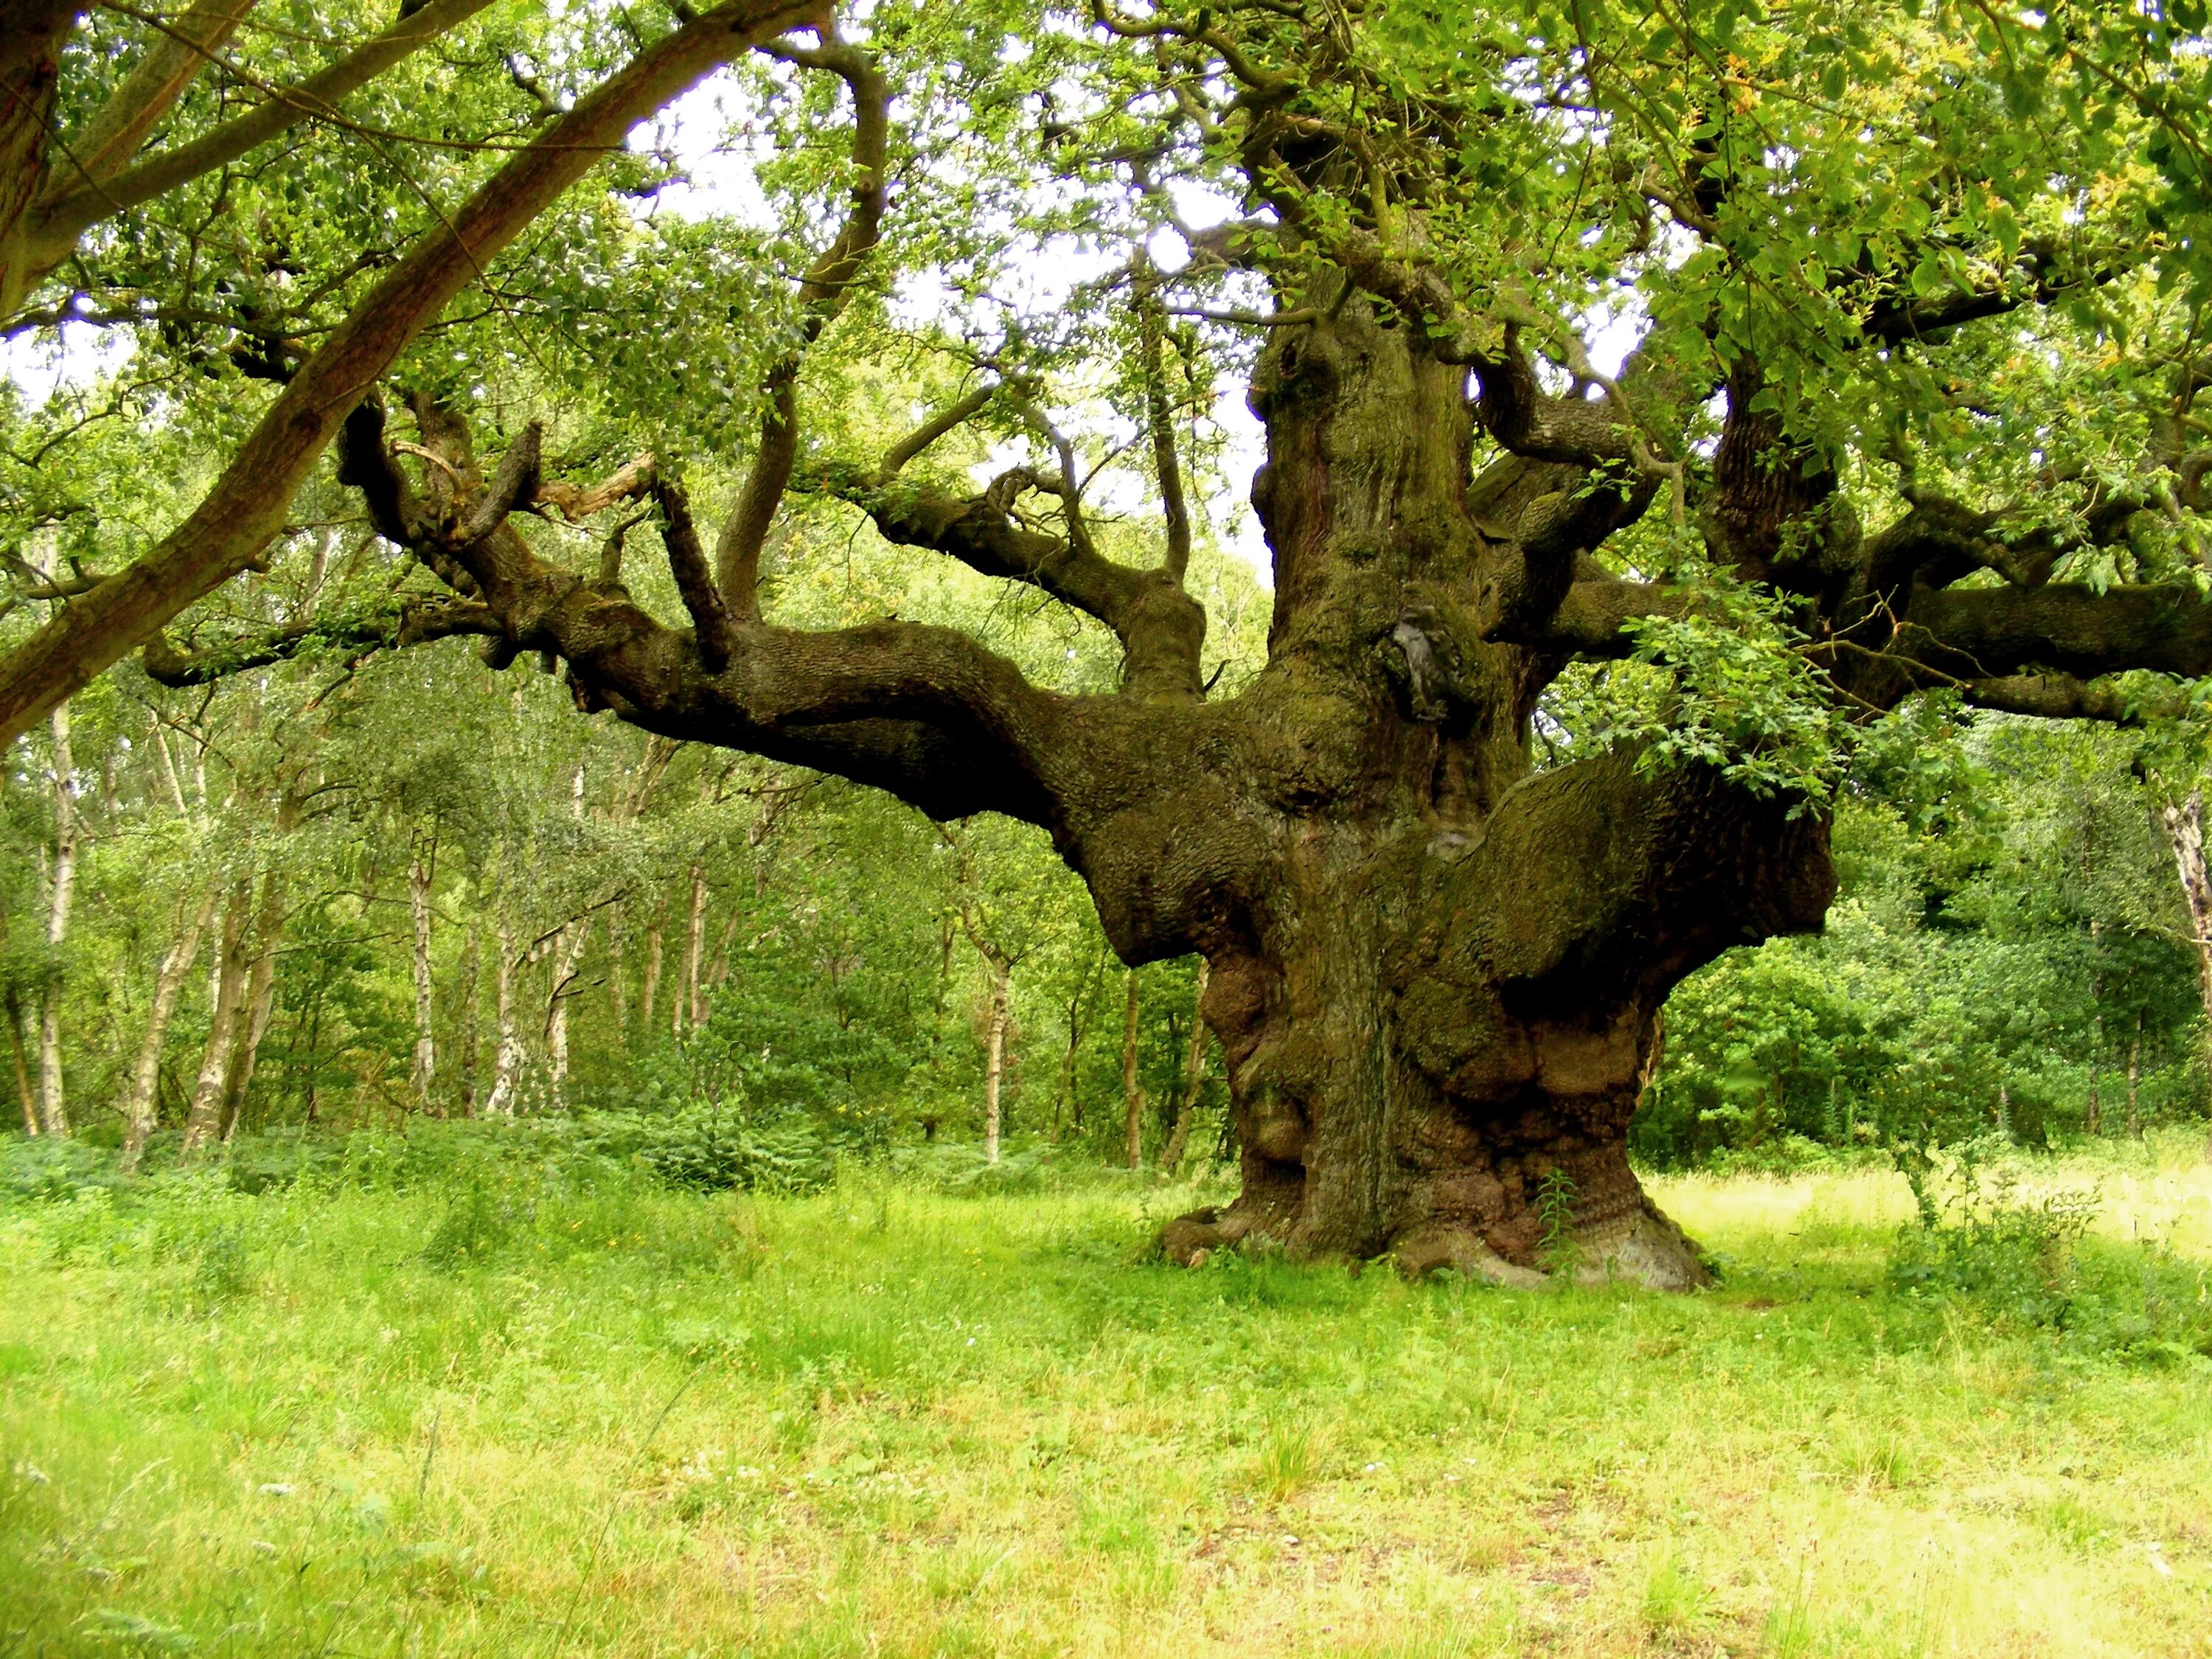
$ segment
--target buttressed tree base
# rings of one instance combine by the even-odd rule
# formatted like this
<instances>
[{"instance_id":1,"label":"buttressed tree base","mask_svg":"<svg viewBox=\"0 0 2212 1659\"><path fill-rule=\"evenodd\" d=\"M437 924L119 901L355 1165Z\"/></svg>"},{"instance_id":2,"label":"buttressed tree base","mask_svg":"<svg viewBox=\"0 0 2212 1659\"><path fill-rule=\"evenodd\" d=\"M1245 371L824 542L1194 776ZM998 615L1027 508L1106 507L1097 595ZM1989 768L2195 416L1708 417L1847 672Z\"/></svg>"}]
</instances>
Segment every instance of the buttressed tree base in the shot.
<instances>
[{"instance_id":1,"label":"buttressed tree base","mask_svg":"<svg viewBox=\"0 0 2212 1659\"><path fill-rule=\"evenodd\" d=\"M341 478L450 591L377 623L363 643L481 634L489 661L562 664L578 703L669 738L740 749L878 787L942 819L993 811L1046 828L1129 964L1200 952L1231 1087L1242 1194L1165 1230L1174 1258L1252 1243L1528 1284L1556 1272L1693 1287L1707 1271L1630 1170L1625 1144L1670 988L1723 950L1820 926L1835 887L1822 800L1849 726L1931 690L2020 714L2130 719L2212 663L2212 611L2201 599L2207 466L2203 53L2124 7L2063 7L2049 28L1972 6L1660 9L1240 0L1121 9L877 7L863 27L813 20L763 48L839 148L819 252L795 280L758 396L758 435L710 550L670 451L592 491L550 479L535 427L480 468L471 392L407 367L361 405L339 436ZM1050 596L1119 642L1119 691L1083 696L1040 684L968 633L894 618L833 630L787 626L762 574L772 526L788 514L831 514ZM1266 666L1231 696L1211 696L1188 494L1216 368L1242 374L1267 447L1251 495L1274 566ZM913 431L872 455L842 427L810 434L805 394L819 355L882 361L899 336L940 368ZM632 593L618 533L596 570L575 568L518 526L558 505L652 516L686 616L679 624ZM1122 453L1145 457L1159 528L1141 558L1091 492ZM1098 272L1040 317L993 284L1081 240ZM908 270L972 279L943 325L898 325L881 300ZM966 428L1031 451L982 488L931 451ZM204 660L157 643L148 667L177 683L289 650L282 638ZM929 216L991 217L1005 239L945 252ZM1634 349L1601 368L1591 331L1607 316ZM929 149L955 131L971 149L950 184ZM957 94L938 71L981 52L990 70ZM1234 206L1220 222L1186 223L1196 192Z\"/></svg>"}]
</instances>

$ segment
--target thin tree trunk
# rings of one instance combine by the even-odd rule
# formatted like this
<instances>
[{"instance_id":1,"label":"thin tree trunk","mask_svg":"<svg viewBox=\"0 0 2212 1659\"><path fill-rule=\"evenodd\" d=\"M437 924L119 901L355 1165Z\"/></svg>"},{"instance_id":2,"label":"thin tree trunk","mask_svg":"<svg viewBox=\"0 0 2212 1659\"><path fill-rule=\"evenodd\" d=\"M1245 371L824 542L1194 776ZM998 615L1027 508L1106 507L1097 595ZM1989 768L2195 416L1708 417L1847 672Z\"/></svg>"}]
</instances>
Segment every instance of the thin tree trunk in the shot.
<instances>
[{"instance_id":1,"label":"thin tree trunk","mask_svg":"<svg viewBox=\"0 0 2212 1659\"><path fill-rule=\"evenodd\" d=\"M1140 990L1139 970L1131 969L1127 976L1122 1064L1125 1098L1125 1153L1127 1167L1133 1170L1141 1169L1141 1119L1145 1101L1138 1066L1138 1038Z\"/></svg>"},{"instance_id":2,"label":"thin tree trunk","mask_svg":"<svg viewBox=\"0 0 2212 1659\"><path fill-rule=\"evenodd\" d=\"M554 968L544 1027L549 1060L550 1109L556 1112L567 1110L566 1085L569 1066L568 1030L568 988L575 980L592 927L592 917L586 915L565 927L556 938L552 956Z\"/></svg>"},{"instance_id":3,"label":"thin tree trunk","mask_svg":"<svg viewBox=\"0 0 2212 1659\"><path fill-rule=\"evenodd\" d=\"M991 976L988 1017L985 1091L985 1154L988 1164L1000 1162L1001 1121L1000 1098L1010 986L1010 969L1005 962L994 960L988 963Z\"/></svg>"},{"instance_id":4,"label":"thin tree trunk","mask_svg":"<svg viewBox=\"0 0 2212 1659\"><path fill-rule=\"evenodd\" d=\"M656 907L647 927L646 956L640 1002L641 1030L649 1035L653 1029L653 1012L664 959L664 904Z\"/></svg>"},{"instance_id":5,"label":"thin tree trunk","mask_svg":"<svg viewBox=\"0 0 2212 1659\"><path fill-rule=\"evenodd\" d=\"M1159 1160L1159 1172L1164 1178L1171 1179L1177 1174L1188 1143L1205 1074L1206 1030L1201 1012L1209 980L1209 964L1202 956L1198 967L1182 1095L1167 1144Z\"/></svg>"},{"instance_id":6,"label":"thin tree trunk","mask_svg":"<svg viewBox=\"0 0 2212 1659\"><path fill-rule=\"evenodd\" d=\"M179 817L188 817L190 811L163 726L158 716L150 716L152 744L159 761L162 775Z\"/></svg>"},{"instance_id":7,"label":"thin tree trunk","mask_svg":"<svg viewBox=\"0 0 2212 1659\"><path fill-rule=\"evenodd\" d=\"M502 903L497 921L495 938L495 1001L497 1038L494 1084L484 1106L485 1116L513 1116L521 1058L514 1006L514 982L515 953L512 925Z\"/></svg>"},{"instance_id":8,"label":"thin tree trunk","mask_svg":"<svg viewBox=\"0 0 2212 1659\"><path fill-rule=\"evenodd\" d=\"M274 868L264 872L260 911L255 925L255 939L240 1024L225 1078L222 1136L226 1144L233 1138L241 1120L244 1105L273 1009L277 954L286 917L283 886L280 874Z\"/></svg>"},{"instance_id":9,"label":"thin tree trunk","mask_svg":"<svg viewBox=\"0 0 2212 1659\"><path fill-rule=\"evenodd\" d=\"M707 891L706 867L703 860L695 862L690 868L690 908L683 975L672 1016L672 1034L681 1036L687 1012L695 1026L703 1024L704 1012L701 1006L700 972L703 945Z\"/></svg>"},{"instance_id":10,"label":"thin tree trunk","mask_svg":"<svg viewBox=\"0 0 2212 1659\"><path fill-rule=\"evenodd\" d=\"M179 933L160 966L146 1031L143 1037L122 1108L125 1127L122 1168L135 1170L158 1121L155 1099L161 1053L181 989L203 938L222 900L221 884L211 883L196 909L186 912Z\"/></svg>"},{"instance_id":11,"label":"thin tree trunk","mask_svg":"<svg viewBox=\"0 0 2212 1659\"><path fill-rule=\"evenodd\" d=\"M65 941L76 880L79 836L69 707L65 702L54 709L52 719L54 755L55 841L46 941L51 951L58 955ZM61 1048L61 1013L64 988L58 961L41 994L39 1061L40 1104L42 1130L50 1136L67 1137L69 1130L64 1096Z\"/></svg>"},{"instance_id":12,"label":"thin tree trunk","mask_svg":"<svg viewBox=\"0 0 2212 1659\"><path fill-rule=\"evenodd\" d=\"M726 981L730 971L734 938L744 915L743 907L733 903L731 913L718 939L715 951L707 976L706 986L708 990L718 988Z\"/></svg>"},{"instance_id":13,"label":"thin tree trunk","mask_svg":"<svg viewBox=\"0 0 2212 1659\"><path fill-rule=\"evenodd\" d=\"M427 1112L432 1107L435 1066L434 988L430 959L431 942L430 871L426 859L418 852L410 860L409 874L410 902L412 924L412 967L416 1032L410 1081L420 1109Z\"/></svg>"},{"instance_id":14,"label":"thin tree trunk","mask_svg":"<svg viewBox=\"0 0 2212 1659\"><path fill-rule=\"evenodd\" d=\"M234 883L225 913L221 945L215 965L214 1004L204 1057L187 1115L182 1151L190 1156L216 1138L221 1129L221 1107L247 975L246 940L252 903L251 881L242 878Z\"/></svg>"},{"instance_id":15,"label":"thin tree trunk","mask_svg":"<svg viewBox=\"0 0 2212 1659\"><path fill-rule=\"evenodd\" d=\"M19 997L12 989L7 994L5 1009L13 1056L15 1073L27 1136L37 1138L41 1133L35 1091L30 1077L23 1032L23 1012Z\"/></svg>"},{"instance_id":16,"label":"thin tree trunk","mask_svg":"<svg viewBox=\"0 0 2212 1659\"><path fill-rule=\"evenodd\" d=\"M2008 1086L2001 1082L1998 1088L1997 1132L2001 1138L2008 1143L2013 1138L2013 1132Z\"/></svg>"},{"instance_id":17,"label":"thin tree trunk","mask_svg":"<svg viewBox=\"0 0 2212 1659\"><path fill-rule=\"evenodd\" d=\"M618 1048L626 1048L629 1018L627 976L627 947L628 942L627 905L619 902L611 908L609 921L608 960L608 987Z\"/></svg>"},{"instance_id":18,"label":"thin tree trunk","mask_svg":"<svg viewBox=\"0 0 2212 1659\"><path fill-rule=\"evenodd\" d=\"M2209 1025L2212 1025L2212 867L2208 867L2203 823L2203 799L2201 792L2194 789L2180 805L2162 805L2160 816L2174 859L2196 947L2201 996Z\"/></svg>"},{"instance_id":19,"label":"thin tree trunk","mask_svg":"<svg viewBox=\"0 0 2212 1659\"><path fill-rule=\"evenodd\" d=\"M2100 1006L2093 1016L2093 1037L2090 1058L2087 1119L2087 1131L2094 1138L2101 1134L2100 1060L2104 1042L2104 1021ZM2093 1007L2101 1003L2102 974L2094 974L2092 979Z\"/></svg>"},{"instance_id":20,"label":"thin tree trunk","mask_svg":"<svg viewBox=\"0 0 2212 1659\"><path fill-rule=\"evenodd\" d=\"M465 925L461 963L462 980L458 1044L458 1103L462 1117L477 1116L477 1072L479 1056L481 944L479 929L472 908Z\"/></svg>"},{"instance_id":21,"label":"thin tree trunk","mask_svg":"<svg viewBox=\"0 0 2212 1659\"><path fill-rule=\"evenodd\" d=\"M2126 1075L2127 1096L2127 1133L2130 1139L2140 1139L2142 1134L2139 1109L2138 1088L2142 1042L2142 1016L2139 1011L2136 1017L2135 1031L2130 1048Z\"/></svg>"}]
</instances>

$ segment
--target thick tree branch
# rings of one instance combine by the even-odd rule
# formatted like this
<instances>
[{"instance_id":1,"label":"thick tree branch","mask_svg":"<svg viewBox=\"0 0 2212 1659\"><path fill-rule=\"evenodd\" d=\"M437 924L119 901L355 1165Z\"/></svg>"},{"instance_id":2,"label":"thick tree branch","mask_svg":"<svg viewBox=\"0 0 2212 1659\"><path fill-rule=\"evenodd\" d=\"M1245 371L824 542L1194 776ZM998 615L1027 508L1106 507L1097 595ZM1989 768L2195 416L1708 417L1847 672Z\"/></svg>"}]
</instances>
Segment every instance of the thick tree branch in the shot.
<instances>
[{"instance_id":1,"label":"thick tree branch","mask_svg":"<svg viewBox=\"0 0 2212 1659\"><path fill-rule=\"evenodd\" d=\"M486 605L465 600L408 601L332 616L319 617L227 643L186 652L177 650L161 632L148 641L141 658L148 676L166 687L183 688L212 684L232 675L292 659L304 653L335 651L356 655L458 635L497 635L502 631L499 619Z\"/></svg>"},{"instance_id":2,"label":"thick tree branch","mask_svg":"<svg viewBox=\"0 0 2212 1659\"><path fill-rule=\"evenodd\" d=\"M878 483L876 474L854 466L831 466L818 474L818 488L865 511L887 541L945 553L983 574L1031 584L1106 625L1125 650L1123 690L1139 697L1189 702L1200 697L1199 659L1206 626L1205 611L1162 571L1139 571L1016 522L1009 513L1011 492L1035 480L1020 472L1002 479L981 495L959 498L932 487Z\"/></svg>"},{"instance_id":3,"label":"thick tree branch","mask_svg":"<svg viewBox=\"0 0 2212 1659\"><path fill-rule=\"evenodd\" d=\"M2186 711L2187 700L2178 695L2143 696L2130 694L2108 683L2083 680L2063 673L2026 676L2009 676L1970 681L1960 689L1966 702L1974 707L2040 718L2092 720L2124 726L2139 725L2149 718L2179 715Z\"/></svg>"},{"instance_id":4,"label":"thick tree branch","mask_svg":"<svg viewBox=\"0 0 2212 1659\"><path fill-rule=\"evenodd\" d=\"M732 619L702 549L684 492L672 478L658 481L653 493L663 518L663 541L679 597L693 619L696 640L702 662L709 673L720 673L728 664L732 649Z\"/></svg>"},{"instance_id":5,"label":"thick tree branch","mask_svg":"<svg viewBox=\"0 0 2212 1659\"><path fill-rule=\"evenodd\" d=\"M733 616L747 619L758 615L758 567L766 537L789 483L798 447L796 386L807 349L846 307L860 270L879 240L887 196L890 84L869 53L836 40L827 28L820 49L778 48L775 55L805 67L831 70L846 81L855 106L851 157L857 176L846 219L837 234L807 271L799 290L802 313L797 344L769 373L759 441L752 466L719 536L715 562L717 580Z\"/></svg>"},{"instance_id":6,"label":"thick tree branch","mask_svg":"<svg viewBox=\"0 0 2212 1659\"><path fill-rule=\"evenodd\" d=\"M2194 678L2212 672L2212 606L2191 587L2121 586L2099 592L2068 584L2031 590L1959 589L1917 593L1893 651L1961 680L2003 678L2032 669L2053 671L2086 679L2130 669Z\"/></svg>"},{"instance_id":7,"label":"thick tree branch","mask_svg":"<svg viewBox=\"0 0 2212 1659\"><path fill-rule=\"evenodd\" d=\"M1146 415L1164 516L1166 546L1164 570L1178 587L1185 581L1191 549L1191 525L1176 445L1164 362L1164 319L1149 258L1139 254L1136 294L1141 338L1141 360Z\"/></svg>"},{"instance_id":8,"label":"thick tree branch","mask_svg":"<svg viewBox=\"0 0 2212 1659\"><path fill-rule=\"evenodd\" d=\"M281 526L293 495L350 409L468 281L641 119L721 64L775 33L816 15L817 0L729 0L648 46L498 171L459 210L430 231L311 357L274 401L201 505L147 556L76 602L0 664L0 741L10 740L196 599L246 567Z\"/></svg>"},{"instance_id":9,"label":"thick tree branch","mask_svg":"<svg viewBox=\"0 0 2212 1659\"><path fill-rule=\"evenodd\" d=\"M254 5L256 0L199 0L149 43L138 64L79 133L72 136L59 189L65 191L84 185L96 185L112 178L136 155L147 137Z\"/></svg>"},{"instance_id":10,"label":"thick tree branch","mask_svg":"<svg viewBox=\"0 0 2212 1659\"><path fill-rule=\"evenodd\" d=\"M11 314L25 294L69 257L87 229L103 220L144 204L239 159L302 121L334 112L337 103L484 9L491 0L430 0L330 67L198 138L125 167L153 121L131 122L128 110L118 111L112 137L94 122L95 155L76 151L80 166L68 168L33 210L27 242L24 278L20 289L0 285L0 318ZM175 70L188 82L199 60L173 37L166 45L195 61ZM246 0L209 0L208 11L243 10Z\"/></svg>"}]
</instances>

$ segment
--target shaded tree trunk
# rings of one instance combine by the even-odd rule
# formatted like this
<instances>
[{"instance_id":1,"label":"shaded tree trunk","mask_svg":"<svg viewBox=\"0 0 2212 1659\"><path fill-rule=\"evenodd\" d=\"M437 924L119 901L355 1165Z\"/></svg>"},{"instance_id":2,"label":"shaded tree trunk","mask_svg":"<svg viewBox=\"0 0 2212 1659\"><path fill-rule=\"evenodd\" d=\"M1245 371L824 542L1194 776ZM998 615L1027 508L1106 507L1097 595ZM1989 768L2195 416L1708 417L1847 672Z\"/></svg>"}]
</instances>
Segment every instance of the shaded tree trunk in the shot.
<instances>
[{"instance_id":1,"label":"shaded tree trunk","mask_svg":"<svg viewBox=\"0 0 2212 1659\"><path fill-rule=\"evenodd\" d=\"M160 966L147 1023L121 1108L125 1130L121 1164L124 1170L135 1170L157 1124L156 1095L162 1049L181 990L203 937L213 920L222 896L220 884L210 884L196 908L186 908L177 936Z\"/></svg>"},{"instance_id":2,"label":"shaded tree trunk","mask_svg":"<svg viewBox=\"0 0 2212 1659\"><path fill-rule=\"evenodd\" d=\"M1008 1014L1010 969L1003 961L989 963L990 975L987 1017L984 1136L986 1162L994 1164L1000 1161L1001 1130L1001 1091Z\"/></svg>"},{"instance_id":3,"label":"shaded tree trunk","mask_svg":"<svg viewBox=\"0 0 2212 1659\"><path fill-rule=\"evenodd\" d=\"M46 943L57 958L66 938L76 877L80 834L68 702L57 706L51 718L54 758L55 832ZM64 984L57 959L41 994L39 1048L40 1109L42 1130L49 1136L66 1137L69 1133L63 1071L61 1020Z\"/></svg>"},{"instance_id":4,"label":"shaded tree trunk","mask_svg":"<svg viewBox=\"0 0 2212 1659\"><path fill-rule=\"evenodd\" d=\"M186 1118L182 1150L187 1157L204 1148L220 1135L224 1088L240 1018L248 974L247 942L252 907L251 879L241 878L234 882L226 908L219 952L214 968L213 1006L204 1055Z\"/></svg>"},{"instance_id":5,"label":"shaded tree trunk","mask_svg":"<svg viewBox=\"0 0 2212 1659\"><path fill-rule=\"evenodd\" d=\"M608 988L617 1048L627 1048L629 1010L627 978L628 939L627 904L619 902L611 908L609 921L608 955Z\"/></svg>"},{"instance_id":6,"label":"shaded tree trunk","mask_svg":"<svg viewBox=\"0 0 2212 1659\"><path fill-rule=\"evenodd\" d=\"M2139 1011L2136 1017L2135 1030L2130 1046L2126 1073L2127 1108L2127 1133L2130 1139L2141 1139L2142 1133L2139 1108L2139 1079L2143 1017Z\"/></svg>"},{"instance_id":7,"label":"shaded tree trunk","mask_svg":"<svg viewBox=\"0 0 2212 1659\"><path fill-rule=\"evenodd\" d=\"M410 1082L420 1109L429 1111L434 1103L435 1061L434 987L431 968L431 875L426 856L418 849L410 861L409 886L412 939L411 963L416 1033L413 1053Z\"/></svg>"},{"instance_id":8,"label":"shaded tree trunk","mask_svg":"<svg viewBox=\"0 0 2212 1659\"><path fill-rule=\"evenodd\" d=\"M461 959L460 1009L457 1045L457 1099L459 1113L465 1119L477 1116L477 1075L479 1060L481 1018L480 994L481 969L481 933L473 908L465 920Z\"/></svg>"},{"instance_id":9,"label":"shaded tree trunk","mask_svg":"<svg viewBox=\"0 0 2212 1659\"><path fill-rule=\"evenodd\" d=\"M27 1135L36 1139L41 1132L36 1093L30 1075L24 1038L24 1015L20 999L13 989L7 992L5 1009L15 1077Z\"/></svg>"},{"instance_id":10,"label":"shaded tree trunk","mask_svg":"<svg viewBox=\"0 0 2212 1659\"><path fill-rule=\"evenodd\" d=\"M484 1115L513 1117L522 1063L514 999L515 945L512 924L503 902L499 910L495 933L495 1000L496 1043L493 1085L484 1104Z\"/></svg>"},{"instance_id":11,"label":"shaded tree trunk","mask_svg":"<svg viewBox=\"0 0 2212 1659\"><path fill-rule=\"evenodd\" d=\"M1201 1014L1210 973L1209 966L1202 957L1199 963L1182 1095L1170 1135L1158 1164L1162 1178L1172 1179L1177 1173L1185 1153L1204 1079L1207 1030Z\"/></svg>"},{"instance_id":12,"label":"shaded tree trunk","mask_svg":"<svg viewBox=\"0 0 2212 1659\"><path fill-rule=\"evenodd\" d=\"M2205 848L2203 791L2193 788L2181 803L2162 803L2160 816L2173 855L2196 949L2201 1000L2206 1021L2199 1039L2212 1053L2212 867L2208 867ZM2212 1159L2212 1139L2207 1139L2206 1157Z\"/></svg>"},{"instance_id":13,"label":"shaded tree trunk","mask_svg":"<svg viewBox=\"0 0 2212 1659\"><path fill-rule=\"evenodd\" d=\"M2100 1063L2105 1043L2104 1022L2101 1004L2103 981L2101 971L2092 975L2091 991L2094 1009L2086 1121L2087 1132L2092 1137L2101 1136Z\"/></svg>"},{"instance_id":14,"label":"shaded tree trunk","mask_svg":"<svg viewBox=\"0 0 2212 1659\"><path fill-rule=\"evenodd\" d=\"M730 972L734 937L743 920L744 908L733 903L732 910L719 936L706 980L706 989L709 992L725 984ZM704 1023L704 1012L700 1016L701 1023ZM701 1006L703 1011L705 1000L702 996Z\"/></svg>"},{"instance_id":15,"label":"shaded tree trunk","mask_svg":"<svg viewBox=\"0 0 2212 1659\"><path fill-rule=\"evenodd\" d=\"M1127 1167L1133 1170L1141 1168L1141 1125L1145 1097L1139 1073L1138 1043L1140 988L1139 974L1133 969L1127 976L1125 1010L1122 1075L1124 1085L1124 1153Z\"/></svg>"},{"instance_id":16,"label":"shaded tree trunk","mask_svg":"<svg viewBox=\"0 0 2212 1659\"><path fill-rule=\"evenodd\" d=\"M548 1105L555 1111L567 1110L566 1085L569 1070L568 1005L592 929L592 918L587 915L570 923L556 938L551 953L552 969L544 1026L547 1051Z\"/></svg>"},{"instance_id":17,"label":"shaded tree trunk","mask_svg":"<svg viewBox=\"0 0 2212 1659\"><path fill-rule=\"evenodd\" d=\"M705 1015L701 982L708 888L704 859L693 863L690 873L690 902L682 976L672 1016L672 1034L681 1036L687 1016L694 1027L703 1024Z\"/></svg>"},{"instance_id":18,"label":"shaded tree trunk","mask_svg":"<svg viewBox=\"0 0 2212 1659\"><path fill-rule=\"evenodd\" d=\"M272 1013L276 993L275 975L286 917L286 902L283 875L273 867L263 873L261 902L254 929L254 944L238 1030L225 1078L222 1111L222 1138L227 1143L237 1131ZM286 812L280 811L279 827L289 829Z\"/></svg>"},{"instance_id":19,"label":"shaded tree trunk","mask_svg":"<svg viewBox=\"0 0 2212 1659\"><path fill-rule=\"evenodd\" d=\"M665 903L657 903L647 929L646 955L640 1001L640 1030L648 1034L653 1030L653 1013L664 959L664 927Z\"/></svg>"}]
</instances>

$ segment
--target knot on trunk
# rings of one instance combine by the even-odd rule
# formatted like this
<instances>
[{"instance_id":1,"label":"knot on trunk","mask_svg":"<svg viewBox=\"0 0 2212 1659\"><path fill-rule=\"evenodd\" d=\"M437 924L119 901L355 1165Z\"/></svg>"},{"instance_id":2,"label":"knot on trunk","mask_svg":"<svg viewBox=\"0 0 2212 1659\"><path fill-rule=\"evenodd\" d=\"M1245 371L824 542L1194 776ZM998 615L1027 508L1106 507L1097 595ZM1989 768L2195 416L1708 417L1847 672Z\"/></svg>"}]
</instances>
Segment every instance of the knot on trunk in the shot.
<instances>
[{"instance_id":1,"label":"knot on trunk","mask_svg":"<svg viewBox=\"0 0 2212 1659\"><path fill-rule=\"evenodd\" d=\"M1392 649L1384 658L1392 678L1404 692L1411 718L1420 724L1435 724L1447 719L1455 705L1468 700L1462 677L1464 669L1457 641L1431 606L1414 605L1401 611L1388 638Z\"/></svg>"}]
</instances>

